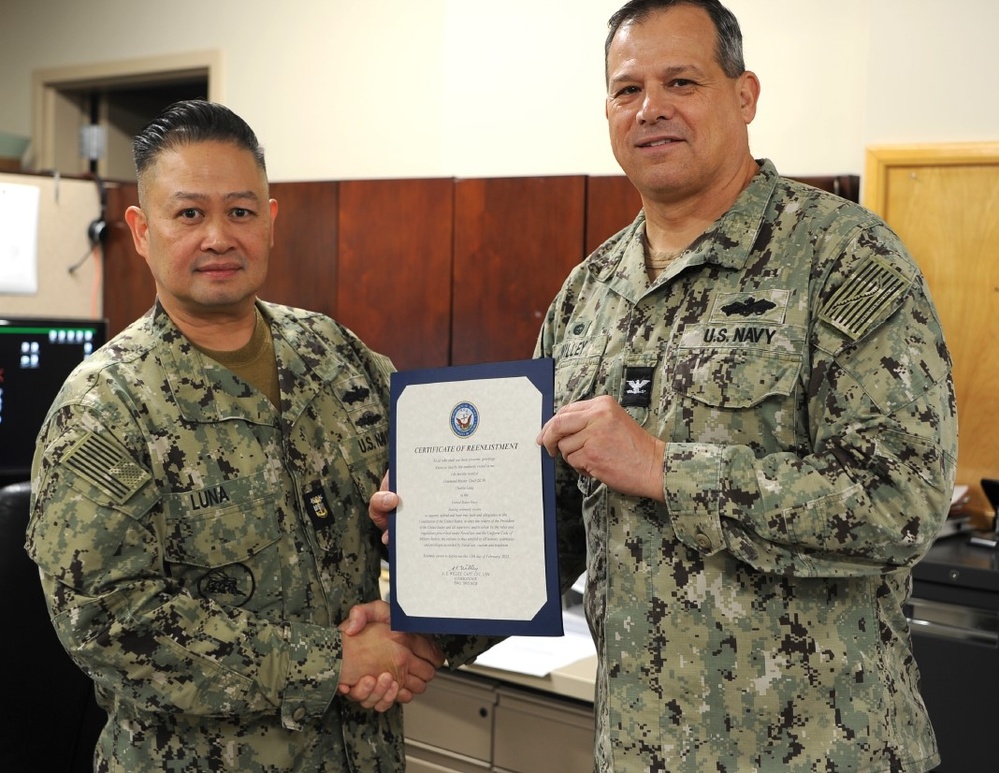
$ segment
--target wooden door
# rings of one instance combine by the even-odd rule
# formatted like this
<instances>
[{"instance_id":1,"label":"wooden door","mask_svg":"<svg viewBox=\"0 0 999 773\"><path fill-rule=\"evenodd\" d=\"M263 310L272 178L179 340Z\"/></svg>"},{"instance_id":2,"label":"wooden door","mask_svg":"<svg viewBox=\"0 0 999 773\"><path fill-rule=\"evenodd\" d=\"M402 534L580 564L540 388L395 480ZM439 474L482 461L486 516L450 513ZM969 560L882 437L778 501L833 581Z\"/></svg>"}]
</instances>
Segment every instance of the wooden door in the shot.
<instances>
[{"instance_id":1,"label":"wooden door","mask_svg":"<svg viewBox=\"0 0 999 773\"><path fill-rule=\"evenodd\" d=\"M973 510L992 514L979 484L982 477L999 478L999 354L994 347L999 339L999 143L873 147L868 152L864 191L864 204L881 215L898 232L924 273L942 321L947 342L953 358L960 433L957 483L971 486Z\"/></svg>"}]
</instances>

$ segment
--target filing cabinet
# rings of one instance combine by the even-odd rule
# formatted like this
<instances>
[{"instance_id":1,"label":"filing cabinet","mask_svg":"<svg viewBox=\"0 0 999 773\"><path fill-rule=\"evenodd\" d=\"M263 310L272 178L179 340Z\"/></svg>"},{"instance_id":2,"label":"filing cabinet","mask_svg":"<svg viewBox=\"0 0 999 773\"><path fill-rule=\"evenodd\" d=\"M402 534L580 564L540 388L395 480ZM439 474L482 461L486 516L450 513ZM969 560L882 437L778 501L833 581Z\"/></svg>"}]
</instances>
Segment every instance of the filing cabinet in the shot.
<instances>
[{"instance_id":1,"label":"filing cabinet","mask_svg":"<svg viewBox=\"0 0 999 773\"><path fill-rule=\"evenodd\" d=\"M594 722L592 704L505 683L476 674L460 673L439 673L426 691L405 707L407 769L412 773L475 773L481 771L509 773L575 773L593 769Z\"/></svg>"},{"instance_id":2,"label":"filing cabinet","mask_svg":"<svg viewBox=\"0 0 999 773\"><path fill-rule=\"evenodd\" d=\"M455 771L466 773L491 769L494 712L497 699L496 683L488 680L467 678L447 673L439 673L425 692L404 708L404 723L406 742L407 770L419 773L436 773L440 771Z\"/></svg>"},{"instance_id":3,"label":"filing cabinet","mask_svg":"<svg viewBox=\"0 0 999 773\"><path fill-rule=\"evenodd\" d=\"M594 719L592 706L538 695L507 687L501 687L497 689L498 699L494 717L493 770L515 773L578 773L593 769Z\"/></svg>"}]
</instances>

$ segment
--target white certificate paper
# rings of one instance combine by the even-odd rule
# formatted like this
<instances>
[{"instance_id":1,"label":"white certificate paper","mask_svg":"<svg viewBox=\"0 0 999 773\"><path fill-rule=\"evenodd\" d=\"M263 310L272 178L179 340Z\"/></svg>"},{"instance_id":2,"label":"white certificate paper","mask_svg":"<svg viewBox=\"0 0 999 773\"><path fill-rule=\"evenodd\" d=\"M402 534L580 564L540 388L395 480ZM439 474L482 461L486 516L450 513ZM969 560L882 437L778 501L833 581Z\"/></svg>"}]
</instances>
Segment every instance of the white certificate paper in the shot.
<instances>
[{"instance_id":1,"label":"white certificate paper","mask_svg":"<svg viewBox=\"0 0 999 773\"><path fill-rule=\"evenodd\" d=\"M390 597L393 629L424 632L502 635L561 635L562 629L554 516L554 464L535 439L553 407L553 365L549 358L503 363L393 373L390 487L400 495L400 505L390 520Z\"/></svg>"}]
</instances>

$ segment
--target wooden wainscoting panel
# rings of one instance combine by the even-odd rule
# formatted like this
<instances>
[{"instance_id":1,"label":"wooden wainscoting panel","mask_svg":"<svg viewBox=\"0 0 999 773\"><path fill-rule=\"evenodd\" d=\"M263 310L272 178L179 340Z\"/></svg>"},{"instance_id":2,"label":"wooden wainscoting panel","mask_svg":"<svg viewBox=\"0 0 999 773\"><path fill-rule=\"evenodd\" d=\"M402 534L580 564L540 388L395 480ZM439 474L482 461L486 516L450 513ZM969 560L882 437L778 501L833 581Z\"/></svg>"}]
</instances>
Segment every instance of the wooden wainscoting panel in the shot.
<instances>
[{"instance_id":1,"label":"wooden wainscoting panel","mask_svg":"<svg viewBox=\"0 0 999 773\"><path fill-rule=\"evenodd\" d=\"M369 346L389 356L399 370L448 365L450 339L452 263L453 179L435 179L360 180L340 182L340 222L338 292L339 320L360 336Z\"/></svg>"},{"instance_id":2,"label":"wooden wainscoting panel","mask_svg":"<svg viewBox=\"0 0 999 773\"><path fill-rule=\"evenodd\" d=\"M271 253L267 280L258 295L264 300L314 310L336 318L337 310L337 181L270 183L270 194L278 203L278 215L274 225L274 246Z\"/></svg>"},{"instance_id":3,"label":"wooden wainscoting panel","mask_svg":"<svg viewBox=\"0 0 999 773\"><path fill-rule=\"evenodd\" d=\"M632 223L642 207L641 195L625 175L617 176L592 176L587 178L586 229L586 239L585 250L587 255L593 252L600 244L623 228Z\"/></svg>"},{"instance_id":4,"label":"wooden wainscoting panel","mask_svg":"<svg viewBox=\"0 0 999 773\"><path fill-rule=\"evenodd\" d=\"M451 363L458 364L525 359L532 356L540 327L549 306L570 269L581 261L584 254L584 214L586 177L579 176L516 178L466 179L456 180L452 346Z\"/></svg>"}]
</instances>

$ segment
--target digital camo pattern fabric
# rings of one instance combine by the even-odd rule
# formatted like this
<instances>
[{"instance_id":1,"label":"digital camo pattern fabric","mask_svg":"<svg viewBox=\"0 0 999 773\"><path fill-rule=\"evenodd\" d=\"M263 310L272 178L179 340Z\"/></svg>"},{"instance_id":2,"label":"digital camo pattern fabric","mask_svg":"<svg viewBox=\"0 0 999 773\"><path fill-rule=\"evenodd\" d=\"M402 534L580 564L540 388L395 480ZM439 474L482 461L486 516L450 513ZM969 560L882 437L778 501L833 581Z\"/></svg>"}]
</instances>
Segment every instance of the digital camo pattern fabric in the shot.
<instances>
[{"instance_id":1,"label":"digital camo pattern fabric","mask_svg":"<svg viewBox=\"0 0 999 773\"><path fill-rule=\"evenodd\" d=\"M548 312L536 354L555 357L558 405L603 394L614 395L637 421L666 442L665 504L623 496L559 463L559 521L564 579L587 569L586 612L598 649L596 770L741 773L752 771L927 771L940 760L921 696L902 605L910 590L910 567L925 553L948 510L956 468L957 422L948 351L923 278L895 234L878 217L853 203L779 177L770 161L763 161L759 172L734 205L650 286L644 267L643 214L572 271Z\"/></svg>"},{"instance_id":2,"label":"digital camo pattern fabric","mask_svg":"<svg viewBox=\"0 0 999 773\"><path fill-rule=\"evenodd\" d=\"M404 769L401 709L378 715L336 695L342 645L336 627L354 604L379 598L380 537L367 515L367 503L386 469L390 364L333 321L319 314L259 303L274 340L281 395L280 411L248 384L191 346L158 306L83 363L58 396L40 436L33 475L34 499L27 548L41 569L55 627L74 659L96 681L99 699L111 716L96 753L98 771L398 771Z\"/></svg>"}]
</instances>

